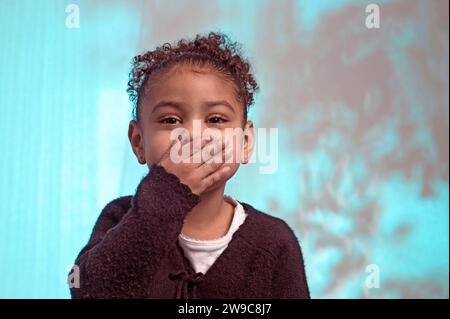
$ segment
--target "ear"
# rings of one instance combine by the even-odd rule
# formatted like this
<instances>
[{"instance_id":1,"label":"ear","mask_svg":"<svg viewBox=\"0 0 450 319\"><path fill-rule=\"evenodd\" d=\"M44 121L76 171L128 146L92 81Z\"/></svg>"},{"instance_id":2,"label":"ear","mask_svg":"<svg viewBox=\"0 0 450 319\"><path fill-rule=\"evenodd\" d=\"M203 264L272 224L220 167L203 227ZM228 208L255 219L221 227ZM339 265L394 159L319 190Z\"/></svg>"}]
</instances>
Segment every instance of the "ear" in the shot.
<instances>
[{"instance_id":1,"label":"ear","mask_svg":"<svg viewBox=\"0 0 450 319\"><path fill-rule=\"evenodd\" d=\"M145 151L143 146L144 144L142 130L140 126L135 120L131 120L129 124L128 135L129 140L133 151L136 156L138 161L141 165L146 163L145 156Z\"/></svg>"},{"instance_id":2,"label":"ear","mask_svg":"<svg viewBox=\"0 0 450 319\"><path fill-rule=\"evenodd\" d=\"M253 122L251 121L247 121L244 127L244 138L242 148L243 146L242 153L242 160L241 162L246 165L249 161L254 148L255 142L255 138Z\"/></svg>"}]
</instances>

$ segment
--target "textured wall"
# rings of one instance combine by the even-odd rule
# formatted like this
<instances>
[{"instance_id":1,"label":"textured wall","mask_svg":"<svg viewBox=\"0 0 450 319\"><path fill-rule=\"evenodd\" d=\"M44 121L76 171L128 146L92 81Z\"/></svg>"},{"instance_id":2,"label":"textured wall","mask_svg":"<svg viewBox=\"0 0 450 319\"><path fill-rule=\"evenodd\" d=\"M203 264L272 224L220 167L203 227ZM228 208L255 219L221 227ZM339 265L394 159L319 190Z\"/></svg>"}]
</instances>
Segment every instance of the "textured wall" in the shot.
<instances>
[{"instance_id":1,"label":"textured wall","mask_svg":"<svg viewBox=\"0 0 450 319\"><path fill-rule=\"evenodd\" d=\"M294 228L303 247L312 297L365 298L449 297L449 95L448 90L449 30L448 1L378 1L381 11L381 28L368 30L365 25L367 1L178 1L168 6L166 1L4 1L0 2L0 150L0 297L63 298L70 296L65 283L66 270L86 242L101 208L110 200L120 195L132 194L145 169L135 163L126 136L130 108L125 91L130 59L134 55L161 43L211 30L221 30L241 43L254 64L261 91L250 114L257 127L279 128L279 168L274 175L260 175L256 165L243 166L227 186L228 193L269 213L283 218ZM80 11L80 28L67 28L65 7L71 3L77 4ZM368 288L366 280L379 272L380 288Z\"/></svg>"}]
</instances>

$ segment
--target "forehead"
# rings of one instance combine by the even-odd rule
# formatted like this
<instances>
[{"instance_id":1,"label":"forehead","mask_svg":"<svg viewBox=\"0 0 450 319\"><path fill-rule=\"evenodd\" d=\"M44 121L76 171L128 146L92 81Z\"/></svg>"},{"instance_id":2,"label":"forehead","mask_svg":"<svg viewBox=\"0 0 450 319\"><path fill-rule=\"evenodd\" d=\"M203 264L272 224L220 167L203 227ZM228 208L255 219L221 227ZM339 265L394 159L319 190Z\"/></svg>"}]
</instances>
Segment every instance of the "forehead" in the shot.
<instances>
[{"instance_id":1,"label":"forehead","mask_svg":"<svg viewBox=\"0 0 450 319\"><path fill-rule=\"evenodd\" d=\"M226 100L232 105L237 108L242 108L236 85L225 75L207 66L200 67L198 66L183 65L169 67L158 72L150 77L145 88L145 104L155 105L159 100L168 99L179 99L194 104L204 100Z\"/></svg>"}]
</instances>

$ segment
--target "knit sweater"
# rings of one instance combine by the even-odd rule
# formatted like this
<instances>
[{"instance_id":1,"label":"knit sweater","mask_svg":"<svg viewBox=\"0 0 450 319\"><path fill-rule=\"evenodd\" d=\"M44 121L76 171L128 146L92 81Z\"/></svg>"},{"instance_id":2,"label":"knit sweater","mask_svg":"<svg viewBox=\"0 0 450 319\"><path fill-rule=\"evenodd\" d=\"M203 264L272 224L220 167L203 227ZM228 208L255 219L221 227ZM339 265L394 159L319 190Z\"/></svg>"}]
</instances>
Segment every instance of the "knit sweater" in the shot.
<instances>
[{"instance_id":1,"label":"knit sweater","mask_svg":"<svg viewBox=\"0 0 450 319\"><path fill-rule=\"evenodd\" d=\"M200 197L195 194L173 174L167 172L163 167L153 165L149 172L139 183L135 195L117 198L104 207L97 221L87 244L80 252L75 263L79 268L79 288L71 288L71 298L179 298L183 299L274 298L310 298L305 272L302 254L297 238L291 228L282 220L259 211L248 204L241 202L248 216L245 221L233 235L230 243L205 274L195 272L177 240L182 228L184 219L191 209L200 202Z\"/></svg>"},{"instance_id":2,"label":"knit sweater","mask_svg":"<svg viewBox=\"0 0 450 319\"><path fill-rule=\"evenodd\" d=\"M235 231L240 227L247 217L247 214L241 204L229 195L224 195L223 199L235 207L234 209L231 223L225 235L224 235L219 238L204 240L193 238L181 233L178 239L180 245L183 249L185 255L190 262L196 272L202 272L204 275L212 265L227 247Z\"/></svg>"}]
</instances>

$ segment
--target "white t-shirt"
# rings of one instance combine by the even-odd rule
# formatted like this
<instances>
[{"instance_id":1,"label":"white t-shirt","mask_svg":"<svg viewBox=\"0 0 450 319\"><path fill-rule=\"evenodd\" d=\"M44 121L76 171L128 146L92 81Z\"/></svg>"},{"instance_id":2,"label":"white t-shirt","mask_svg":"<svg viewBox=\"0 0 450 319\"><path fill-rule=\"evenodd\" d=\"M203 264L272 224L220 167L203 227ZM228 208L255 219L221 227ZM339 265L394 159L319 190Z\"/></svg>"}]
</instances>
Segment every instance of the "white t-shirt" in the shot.
<instances>
[{"instance_id":1,"label":"white t-shirt","mask_svg":"<svg viewBox=\"0 0 450 319\"><path fill-rule=\"evenodd\" d=\"M190 262L196 272L201 272L205 274L211 266L226 248L231 240L233 234L245 220L247 214L241 204L230 196L226 195L223 197L235 207L232 221L228 232L224 236L217 239L209 240L201 240L193 239L181 233L178 238L180 246L182 247L185 255Z\"/></svg>"}]
</instances>

